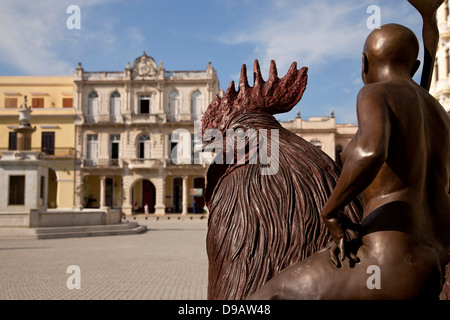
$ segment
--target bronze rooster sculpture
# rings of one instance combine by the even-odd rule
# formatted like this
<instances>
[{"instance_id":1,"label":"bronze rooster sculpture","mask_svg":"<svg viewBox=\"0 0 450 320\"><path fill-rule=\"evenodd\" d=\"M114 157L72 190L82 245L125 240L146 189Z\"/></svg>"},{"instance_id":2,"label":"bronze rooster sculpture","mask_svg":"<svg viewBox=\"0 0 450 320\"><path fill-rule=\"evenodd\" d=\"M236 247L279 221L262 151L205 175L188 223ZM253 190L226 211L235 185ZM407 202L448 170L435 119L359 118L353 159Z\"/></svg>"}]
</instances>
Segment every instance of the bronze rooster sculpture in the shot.
<instances>
[{"instance_id":1,"label":"bronze rooster sculpture","mask_svg":"<svg viewBox=\"0 0 450 320\"><path fill-rule=\"evenodd\" d=\"M219 152L208 170L205 198L209 213L207 240L207 251L209 262L208 287L208 299L246 299L266 282L285 268L327 247L331 239L330 235L321 220L320 212L336 183L342 168L322 151L300 137L282 127L273 115L290 111L301 99L307 83L307 67L297 70L296 62L292 64L284 78L278 78L275 62L271 61L270 72L267 82L263 81L258 61L254 62L254 83L252 88L248 83L246 65L242 67L238 92L233 81L222 98L217 96L207 109L202 120L203 148L214 142L209 132L218 132L222 136L223 152ZM361 203L357 200L342 209L351 220L346 223L359 223L361 216ZM261 153L270 153L274 160L270 165L273 170L270 174L261 174L269 164L256 156ZM245 155L239 159L237 148L229 148L230 140L233 147L235 140L245 140ZM271 132L271 138L256 134L242 134L250 132ZM229 130L235 133L230 138Z\"/></svg>"}]
</instances>

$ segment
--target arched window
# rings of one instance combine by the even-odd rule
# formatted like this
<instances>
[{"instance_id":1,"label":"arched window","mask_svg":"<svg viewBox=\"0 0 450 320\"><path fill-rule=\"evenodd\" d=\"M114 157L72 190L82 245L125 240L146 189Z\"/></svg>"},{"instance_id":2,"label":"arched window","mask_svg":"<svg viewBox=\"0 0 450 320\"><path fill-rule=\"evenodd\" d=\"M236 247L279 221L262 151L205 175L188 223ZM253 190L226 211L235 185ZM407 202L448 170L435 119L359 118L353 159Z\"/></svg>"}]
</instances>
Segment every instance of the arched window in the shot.
<instances>
[{"instance_id":1,"label":"arched window","mask_svg":"<svg viewBox=\"0 0 450 320\"><path fill-rule=\"evenodd\" d=\"M343 147L341 145L337 145L335 148L335 161L342 166L342 164L340 156L343 150Z\"/></svg>"},{"instance_id":2,"label":"arched window","mask_svg":"<svg viewBox=\"0 0 450 320\"><path fill-rule=\"evenodd\" d=\"M98 116L99 102L99 97L97 92L95 91L93 91L89 94L88 99L88 115L93 116L91 117L96 117Z\"/></svg>"},{"instance_id":3,"label":"arched window","mask_svg":"<svg viewBox=\"0 0 450 320\"><path fill-rule=\"evenodd\" d=\"M141 135L138 140L138 158L141 159L150 159L151 155L150 150L151 152L151 141L149 136L144 134L145 135Z\"/></svg>"},{"instance_id":4,"label":"arched window","mask_svg":"<svg viewBox=\"0 0 450 320\"><path fill-rule=\"evenodd\" d=\"M322 149L322 144L319 140L315 139L310 142L310 143L319 149Z\"/></svg>"},{"instance_id":5,"label":"arched window","mask_svg":"<svg viewBox=\"0 0 450 320\"><path fill-rule=\"evenodd\" d=\"M181 106L180 100L180 96L178 92L177 91L173 91L170 95L169 100L169 121L177 121L180 113L180 104Z\"/></svg>"},{"instance_id":6,"label":"arched window","mask_svg":"<svg viewBox=\"0 0 450 320\"><path fill-rule=\"evenodd\" d=\"M446 61L447 77L450 72L450 50L448 47L446 50Z\"/></svg>"},{"instance_id":7,"label":"arched window","mask_svg":"<svg viewBox=\"0 0 450 320\"><path fill-rule=\"evenodd\" d=\"M112 93L110 97L110 117L113 122L116 121L117 121L120 119L121 109L121 96L119 92L117 91L116 91Z\"/></svg>"},{"instance_id":8,"label":"arched window","mask_svg":"<svg viewBox=\"0 0 450 320\"><path fill-rule=\"evenodd\" d=\"M192 94L191 99L191 111L192 119L193 121L200 120L201 120L202 115L203 111L203 96L200 91L196 91Z\"/></svg>"},{"instance_id":9,"label":"arched window","mask_svg":"<svg viewBox=\"0 0 450 320\"><path fill-rule=\"evenodd\" d=\"M439 79L439 62L437 57L435 60L435 72L434 70L435 76L435 81L438 81Z\"/></svg>"},{"instance_id":10,"label":"arched window","mask_svg":"<svg viewBox=\"0 0 450 320\"><path fill-rule=\"evenodd\" d=\"M446 2L445 5L445 20L448 21L449 11L450 13L449 3L448 1L444 1Z\"/></svg>"}]
</instances>

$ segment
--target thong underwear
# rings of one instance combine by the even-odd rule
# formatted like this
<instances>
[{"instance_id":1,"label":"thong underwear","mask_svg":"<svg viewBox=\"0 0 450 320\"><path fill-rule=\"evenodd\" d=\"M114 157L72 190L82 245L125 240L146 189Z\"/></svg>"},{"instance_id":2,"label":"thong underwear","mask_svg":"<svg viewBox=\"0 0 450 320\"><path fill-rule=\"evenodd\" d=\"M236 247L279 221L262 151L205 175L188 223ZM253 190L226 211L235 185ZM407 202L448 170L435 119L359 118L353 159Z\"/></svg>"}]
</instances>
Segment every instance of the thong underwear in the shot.
<instances>
[{"instance_id":1,"label":"thong underwear","mask_svg":"<svg viewBox=\"0 0 450 320\"><path fill-rule=\"evenodd\" d=\"M399 231L409 233L411 229L411 221L410 212L412 211L411 207L408 203L399 201L394 201L381 206L376 209L367 216L361 223L361 236L367 235L367 234L379 231Z\"/></svg>"}]
</instances>

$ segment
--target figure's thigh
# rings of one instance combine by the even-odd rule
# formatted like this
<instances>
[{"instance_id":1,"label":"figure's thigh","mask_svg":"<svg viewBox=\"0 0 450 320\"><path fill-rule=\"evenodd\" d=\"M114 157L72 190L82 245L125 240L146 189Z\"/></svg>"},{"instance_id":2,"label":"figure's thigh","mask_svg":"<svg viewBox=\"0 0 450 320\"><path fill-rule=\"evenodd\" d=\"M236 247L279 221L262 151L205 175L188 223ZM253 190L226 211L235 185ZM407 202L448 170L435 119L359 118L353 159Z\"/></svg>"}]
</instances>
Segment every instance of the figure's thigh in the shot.
<instances>
[{"instance_id":1,"label":"figure's thigh","mask_svg":"<svg viewBox=\"0 0 450 320\"><path fill-rule=\"evenodd\" d=\"M263 300L268 299L298 300L343 299L370 299L375 298L373 290L367 285L371 274L367 272L368 266L372 263L370 257L364 257L360 263L350 265L348 260L344 261L340 268L335 267L331 262L329 250L316 254L289 267L269 281L254 294L251 299Z\"/></svg>"}]
</instances>

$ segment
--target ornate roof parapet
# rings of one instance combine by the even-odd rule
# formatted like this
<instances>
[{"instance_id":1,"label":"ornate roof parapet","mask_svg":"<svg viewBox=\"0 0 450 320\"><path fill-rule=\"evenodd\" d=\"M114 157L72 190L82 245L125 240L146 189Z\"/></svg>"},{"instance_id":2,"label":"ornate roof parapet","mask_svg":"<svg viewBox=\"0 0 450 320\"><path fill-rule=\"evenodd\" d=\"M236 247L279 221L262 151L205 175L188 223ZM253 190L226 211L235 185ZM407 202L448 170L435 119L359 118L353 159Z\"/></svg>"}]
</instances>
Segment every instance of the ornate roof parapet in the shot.
<instances>
[{"instance_id":1,"label":"ornate roof parapet","mask_svg":"<svg viewBox=\"0 0 450 320\"><path fill-rule=\"evenodd\" d=\"M143 80L151 78L155 78L159 74L159 70L154 59L146 54L145 50L140 57L136 58L131 69L131 77L134 79Z\"/></svg>"}]
</instances>

